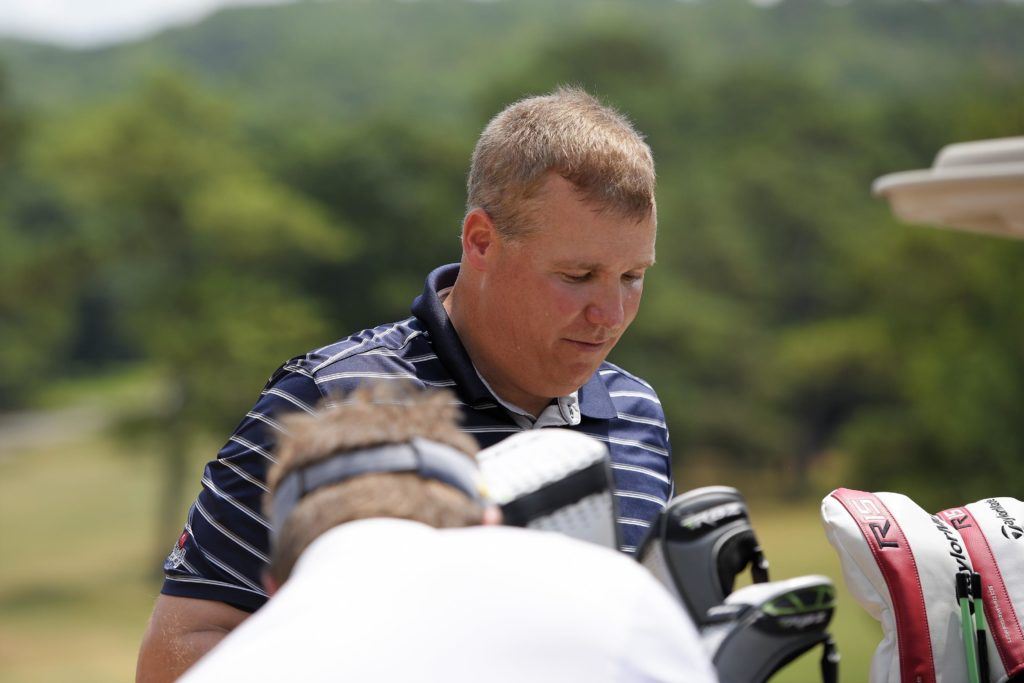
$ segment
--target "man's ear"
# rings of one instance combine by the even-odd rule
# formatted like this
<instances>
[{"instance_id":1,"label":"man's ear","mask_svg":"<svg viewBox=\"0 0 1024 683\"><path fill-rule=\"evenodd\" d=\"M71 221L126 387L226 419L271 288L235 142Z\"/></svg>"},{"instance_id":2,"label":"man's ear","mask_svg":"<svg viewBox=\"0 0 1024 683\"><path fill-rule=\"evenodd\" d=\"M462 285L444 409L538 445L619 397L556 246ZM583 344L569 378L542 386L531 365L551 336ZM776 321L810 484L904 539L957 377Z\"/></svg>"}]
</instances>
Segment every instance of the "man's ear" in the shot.
<instances>
[{"instance_id":1,"label":"man's ear","mask_svg":"<svg viewBox=\"0 0 1024 683\"><path fill-rule=\"evenodd\" d=\"M271 597L280 589L280 585L268 571L264 571L262 574L262 582L267 593Z\"/></svg>"},{"instance_id":2,"label":"man's ear","mask_svg":"<svg viewBox=\"0 0 1024 683\"><path fill-rule=\"evenodd\" d=\"M487 269L488 257L492 255L499 238L493 220L484 209L477 207L467 213L463 223L461 239L464 259L467 264L475 270L482 271Z\"/></svg>"},{"instance_id":3,"label":"man's ear","mask_svg":"<svg viewBox=\"0 0 1024 683\"><path fill-rule=\"evenodd\" d=\"M500 507L493 505L488 505L484 510L481 524L485 526L496 525L501 525L503 522L503 516Z\"/></svg>"}]
</instances>

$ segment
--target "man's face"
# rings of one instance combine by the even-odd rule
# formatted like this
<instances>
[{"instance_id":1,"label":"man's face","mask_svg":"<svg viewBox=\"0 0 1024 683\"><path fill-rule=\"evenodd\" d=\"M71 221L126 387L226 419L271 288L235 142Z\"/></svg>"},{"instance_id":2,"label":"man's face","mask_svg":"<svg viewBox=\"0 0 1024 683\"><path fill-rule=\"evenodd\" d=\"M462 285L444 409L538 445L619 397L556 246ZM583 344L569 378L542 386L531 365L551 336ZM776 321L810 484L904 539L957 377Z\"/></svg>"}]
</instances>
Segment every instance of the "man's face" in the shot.
<instances>
[{"instance_id":1,"label":"man's face","mask_svg":"<svg viewBox=\"0 0 1024 683\"><path fill-rule=\"evenodd\" d=\"M556 174L550 174L538 199L534 200L532 215L533 232L516 240L497 239L491 247L482 287L485 327L478 330L485 354L480 370L502 397L530 411L547 404L551 398L572 393L590 378L637 314L646 269L654 263L656 226L654 216L640 222L584 203L571 184Z\"/></svg>"}]
</instances>

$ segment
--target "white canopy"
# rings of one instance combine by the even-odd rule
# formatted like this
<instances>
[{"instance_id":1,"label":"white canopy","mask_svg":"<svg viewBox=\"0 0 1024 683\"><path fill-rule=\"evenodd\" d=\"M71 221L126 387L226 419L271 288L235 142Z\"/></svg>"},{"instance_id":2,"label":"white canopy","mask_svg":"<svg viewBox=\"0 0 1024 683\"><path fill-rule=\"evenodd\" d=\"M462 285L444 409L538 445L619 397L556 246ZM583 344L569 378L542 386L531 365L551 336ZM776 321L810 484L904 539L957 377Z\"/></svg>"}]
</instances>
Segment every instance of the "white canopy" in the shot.
<instances>
[{"instance_id":1,"label":"white canopy","mask_svg":"<svg viewBox=\"0 0 1024 683\"><path fill-rule=\"evenodd\" d=\"M948 145L941 150L930 169L902 172L885 175L875 180L872 187L873 194L887 198L896 216L908 222L932 224L945 227L1024 239L1024 136Z\"/></svg>"}]
</instances>

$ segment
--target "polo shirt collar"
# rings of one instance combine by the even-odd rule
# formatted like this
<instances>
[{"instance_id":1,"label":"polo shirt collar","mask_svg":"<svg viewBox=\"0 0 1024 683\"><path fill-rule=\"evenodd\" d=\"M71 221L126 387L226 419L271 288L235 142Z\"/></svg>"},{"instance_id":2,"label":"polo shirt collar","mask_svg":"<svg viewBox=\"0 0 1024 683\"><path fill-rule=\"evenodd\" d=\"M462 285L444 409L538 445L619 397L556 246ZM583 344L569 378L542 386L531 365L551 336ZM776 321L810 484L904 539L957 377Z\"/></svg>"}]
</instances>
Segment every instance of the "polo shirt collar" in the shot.
<instances>
[{"instance_id":1,"label":"polo shirt collar","mask_svg":"<svg viewBox=\"0 0 1024 683\"><path fill-rule=\"evenodd\" d=\"M432 271L427 277L423 293L414 300L411 311L423 323L431 337L434 349L439 359L451 375L457 386L472 405L498 401L481 381L436 292L454 286L459 270L459 264L448 264ZM600 419L610 419L616 417L616 410L606 387L596 371L579 390L578 397L580 412L585 417Z\"/></svg>"},{"instance_id":2,"label":"polo shirt collar","mask_svg":"<svg viewBox=\"0 0 1024 683\"><path fill-rule=\"evenodd\" d=\"M494 402L494 398L481 381L438 296L437 292L454 285L459 269L458 264L448 264L432 271L427 277L423 293L414 300L411 311L425 326L431 338L434 351L451 376L459 390L472 406Z\"/></svg>"},{"instance_id":3,"label":"polo shirt collar","mask_svg":"<svg viewBox=\"0 0 1024 683\"><path fill-rule=\"evenodd\" d=\"M599 376L599 372L595 372L586 383L578 391L579 406L581 414L587 417L606 420L617 417L617 412L606 386Z\"/></svg>"}]
</instances>

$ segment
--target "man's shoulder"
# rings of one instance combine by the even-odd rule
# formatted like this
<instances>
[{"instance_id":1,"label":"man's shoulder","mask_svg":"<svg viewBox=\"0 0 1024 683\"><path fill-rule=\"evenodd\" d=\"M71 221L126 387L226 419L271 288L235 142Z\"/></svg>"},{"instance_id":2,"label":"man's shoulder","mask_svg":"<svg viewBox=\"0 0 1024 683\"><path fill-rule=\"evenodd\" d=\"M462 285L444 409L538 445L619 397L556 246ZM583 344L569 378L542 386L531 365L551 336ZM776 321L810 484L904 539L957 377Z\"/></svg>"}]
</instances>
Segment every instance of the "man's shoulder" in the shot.
<instances>
[{"instance_id":1,"label":"man's shoulder","mask_svg":"<svg viewBox=\"0 0 1024 683\"><path fill-rule=\"evenodd\" d=\"M598 370L615 410L615 417L602 425L585 422L582 431L606 443L612 460L620 509L620 521L645 529L670 496L672 483L670 438L664 412L656 392L649 383L613 364L605 362ZM626 526L624 548L634 548L640 537L634 527Z\"/></svg>"},{"instance_id":2,"label":"man's shoulder","mask_svg":"<svg viewBox=\"0 0 1024 683\"><path fill-rule=\"evenodd\" d=\"M436 355L428 330L418 318L411 318L363 330L333 343L288 360L279 371L302 375L315 383L324 395L340 391L347 391L366 381L408 380L426 387L449 387L455 385Z\"/></svg>"},{"instance_id":3,"label":"man's shoulder","mask_svg":"<svg viewBox=\"0 0 1024 683\"><path fill-rule=\"evenodd\" d=\"M547 531L502 525L489 526L483 525L439 530L438 538L452 545L469 547L474 554L480 555L478 548L490 547L494 554L506 556L510 558L523 557L525 562L532 562L530 555L549 558L560 557L578 557L593 558L595 562L603 562L616 567L626 567L630 573L634 567L646 571L633 559L621 553L594 543ZM580 564L555 562L550 563L566 567L569 572ZM529 549L531 553L524 553L523 549ZM549 569L538 569L545 572Z\"/></svg>"},{"instance_id":4,"label":"man's shoulder","mask_svg":"<svg viewBox=\"0 0 1024 683\"><path fill-rule=\"evenodd\" d=\"M664 426L664 415L659 397L651 384L639 377L614 364L607 361L602 363L598 371L599 375L605 386L620 418L623 414L647 417L658 422L660 426Z\"/></svg>"},{"instance_id":5,"label":"man's shoulder","mask_svg":"<svg viewBox=\"0 0 1024 683\"><path fill-rule=\"evenodd\" d=\"M472 562L469 556L476 557L481 564L491 563L507 566L510 572L521 576L528 583L530 573L536 573L536 580L563 584L568 591L580 581L579 567L586 566L591 585L614 585L621 589L628 585L653 583L650 573L632 557L620 552L558 533L505 526L488 526L443 530L438 537L448 556L461 553L467 556L466 563Z\"/></svg>"},{"instance_id":6,"label":"man's shoulder","mask_svg":"<svg viewBox=\"0 0 1024 683\"><path fill-rule=\"evenodd\" d=\"M426 335L426 330L416 318L411 317L404 320L384 324L357 332L325 346L317 348L291 360L290 364L300 368L314 376L322 375L338 368L368 360L375 356L386 358L400 358L406 355L412 347L421 346L414 341Z\"/></svg>"}]
</instances>

